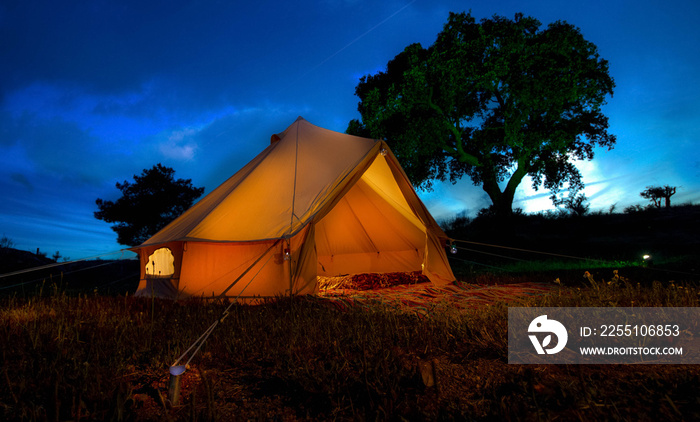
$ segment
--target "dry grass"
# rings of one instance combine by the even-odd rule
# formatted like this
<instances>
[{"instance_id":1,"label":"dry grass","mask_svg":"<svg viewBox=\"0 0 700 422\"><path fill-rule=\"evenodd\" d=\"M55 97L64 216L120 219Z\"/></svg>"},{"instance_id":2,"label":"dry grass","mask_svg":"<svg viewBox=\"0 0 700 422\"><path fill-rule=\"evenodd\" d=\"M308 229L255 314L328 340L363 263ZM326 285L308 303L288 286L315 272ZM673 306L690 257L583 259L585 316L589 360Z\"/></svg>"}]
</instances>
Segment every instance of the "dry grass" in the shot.
<instances>
[{"instance_id":1,"label":"dry grass","mask_svg":"<svg viewBox=\"0 0 700 422\"><path fill-rule=\"evenodd\" d=\"M257 306L235 306L197 356L182 380L182 405L174 408L167 407L168 366L220 315L226 304L179 303L126 297L70 296L57 291L45 297L9 297L0 300L0 348L4 363L0 383L0 420L222 420L241 419L388 420L496 419L511 420L700 420L700 369L696 366L666 365L507 365L507 303L500 303L470 312L452 312L447 306L426 316L398 313L379 304L341 312L319 303L285 299ZM697 286L677 282L641 284L619 277L576 287L562 288L551 294L530 298L527 306L699 306Z\"/></svg>"}]
</instances>

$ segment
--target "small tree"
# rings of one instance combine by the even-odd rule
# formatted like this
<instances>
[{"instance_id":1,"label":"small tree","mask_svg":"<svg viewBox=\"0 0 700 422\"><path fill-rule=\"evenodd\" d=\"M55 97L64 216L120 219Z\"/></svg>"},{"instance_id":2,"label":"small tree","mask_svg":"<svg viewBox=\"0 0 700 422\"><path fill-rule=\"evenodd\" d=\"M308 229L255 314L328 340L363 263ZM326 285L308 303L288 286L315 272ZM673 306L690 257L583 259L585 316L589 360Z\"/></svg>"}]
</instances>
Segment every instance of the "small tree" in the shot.
<instances>
[{"instance_id":1,"label":"small tree","mask_svg":"<svg viewBox=\"0 0 700 422\"><path fill-rule=\"evenodd\" d=\"M2 238L0 238L0 249L7 249L14 248L15 244L12 240L5 235L3 234Z\"/></svg>"},{"instance_id":2,"label":"small tree","mask_svg":"<svg viewBox=\"0 0 700 422\"><path fill-rule=\"evenodd\" d=\"M660 208L662 203L662 198L665 203L665 207L671 207L671 198L676 192L677 187L673 186L666 185L664 186L647 186L645 190L640 193L640 196L651 201L655 207Z\"/></svg>"},{"instance_id":3,"label":"small tree","mask_svg":"<svg viewBox=\"0 0 700 422\"><path fill-rule=\"evenodd\" d=\"M566 210L568 210L570 214L577 216L584 216L589 210L591 204L587 203L588 199L585 194L581 193L579 194L575 194L563 200L562 204Z\"/></svg>"},{"instance_id":4,"label":"small tree","mask_svg":"<svg viewBox=\"0 0 700 422\"><path fill-rule=\"evenodd\" d=\"M122 193L122 197L115 201L106 201L99 198L95 201L100 211L94 212L95 218L110 223L116 223L111 227L118 235L117 242L123 245L137 245L142 243L189 208L204 191L203 187L194 187L189 179L174 179L174 170L157 163L153 168L143 170L140 176L133 175L134 183L125 182L115 184Z\"/></svg>"}]
</instances>

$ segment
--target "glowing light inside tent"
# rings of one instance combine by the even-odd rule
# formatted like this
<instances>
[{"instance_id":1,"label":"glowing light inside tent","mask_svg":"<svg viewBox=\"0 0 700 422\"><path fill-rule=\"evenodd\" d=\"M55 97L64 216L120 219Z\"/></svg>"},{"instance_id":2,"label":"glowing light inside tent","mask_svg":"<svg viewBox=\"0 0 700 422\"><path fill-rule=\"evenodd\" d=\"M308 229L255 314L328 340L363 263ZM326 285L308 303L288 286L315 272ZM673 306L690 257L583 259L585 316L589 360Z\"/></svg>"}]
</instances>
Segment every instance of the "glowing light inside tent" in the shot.
<instances>
[{"instance_id":1,"label":"glowing light inside tent","mask_svg":"<svg viewBox=\"0 0 700 422\"><path fill-rule=\"evenodd\" d=\"M145 270L147 277L155 278L162 277L171 277L174 273L174 258L169 248L160 248L150 255Z\"/></svg>"},{"instance_id":2,"label":"glowing light inside tent","mask_svg":"<svg viewBox=\"0 0 700 422\"><path fill-rule=\"evenodd\" d=\"M384 148L383 147L380 151L381 156L386 156L387 154L387 150Z\"/></svg>"}]
</instances>

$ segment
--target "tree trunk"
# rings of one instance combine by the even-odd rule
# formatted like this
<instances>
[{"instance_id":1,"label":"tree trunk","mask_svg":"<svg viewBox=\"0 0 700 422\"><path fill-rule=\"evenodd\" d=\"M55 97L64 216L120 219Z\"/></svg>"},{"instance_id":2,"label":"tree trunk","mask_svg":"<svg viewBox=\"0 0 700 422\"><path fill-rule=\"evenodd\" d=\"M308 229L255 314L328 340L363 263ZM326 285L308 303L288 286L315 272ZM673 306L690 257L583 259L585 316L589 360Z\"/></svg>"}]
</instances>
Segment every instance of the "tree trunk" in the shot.
<instances>
[{"instance_id":1,"label":"tree trunk","mask_svg":"<svg viewBox=\"0 0 700 422\"><path fill-rule=\"evenodd\" d=\"M483 183L483 189L488 195L492 202L492 208L494 213L499 216L508 216L512 215L512 206L513 196L509 197L506 193L501 191L497 184Z\"/></svg>"},{"instance_id":2,"label":"tree trunk","mask_svg":"<svg viewBox=\"0 0 700 422\"><path fill-rule=\"evenodd\" d=\"M521 162L516 170L511 176L505 188L501 191L495 174L484 178L484 182L482 188L487 193L493 204L493 209L496 215L503 216L509 216L513 214L512 206L516 190L522 180L527 173L527 166Z\"/></svg>"}]
</instances>

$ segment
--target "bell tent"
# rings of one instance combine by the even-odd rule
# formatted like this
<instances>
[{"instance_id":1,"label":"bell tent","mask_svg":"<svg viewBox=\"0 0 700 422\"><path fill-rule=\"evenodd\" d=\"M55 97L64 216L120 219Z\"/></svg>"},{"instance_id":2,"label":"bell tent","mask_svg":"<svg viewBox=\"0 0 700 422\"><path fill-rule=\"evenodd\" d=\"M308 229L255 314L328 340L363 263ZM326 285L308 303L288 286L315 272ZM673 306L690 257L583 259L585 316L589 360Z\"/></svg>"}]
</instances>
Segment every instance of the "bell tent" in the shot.
<instances>
[{"instance_id":1,"label":"bell tent","mask_svg":"<svg viewBox=\"0 0 700 422\"><path fill-rule=\"evenodd\" d=\"M266 297L317 292L317 277L367 273L409 272L420 271L434 283L445 284L455 280L445 253L446 236L418 197L398 162L384 141L368 139L335 132L312 125L300 117L283 132L272 136L270 145L234 175L141 245L132 249L139 254L141 274L136 295L173 298L196 297Z\"/></svg>"}]
</instances>

